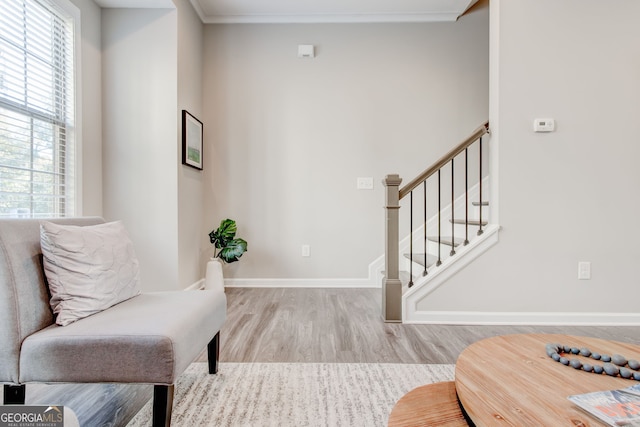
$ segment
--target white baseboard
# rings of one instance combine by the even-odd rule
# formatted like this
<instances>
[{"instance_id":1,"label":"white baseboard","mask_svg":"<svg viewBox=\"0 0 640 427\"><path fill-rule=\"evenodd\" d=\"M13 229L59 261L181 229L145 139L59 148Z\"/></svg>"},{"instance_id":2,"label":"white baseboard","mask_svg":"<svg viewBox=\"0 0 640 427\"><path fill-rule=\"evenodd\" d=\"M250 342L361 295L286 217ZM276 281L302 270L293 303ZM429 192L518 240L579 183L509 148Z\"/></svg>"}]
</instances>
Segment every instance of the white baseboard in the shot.
<instances>
[{"instance_id":1,"label":"white baseboard","mask_svg":"<svg viewBox=\"0 0 640 427\"><path fill-rule=\"evenodd\" d=\"M204 289L205 283L205 278L201 279L184 289L186 291L196 290L200 290Z\"/></svg>"},{"instance_id":2,"label":"white baseboard","mask_svg":"<svg viewBox=\"0 0 640 427\"><path fill-rule=\"evenodd\" d=\"M640 326L640 313L593 313L571 312L476 312L454 311L418 311L413 313L412 319L404 321L405 324L439 324L462 325L551 325L576 326Z\"/></svg>"},{"instance_id":3,"label":"white baseboard","mask_svg":"<svg viewBox=\"0 0 640 427\"><path fill-rule=\"evenodd\" d=\"M528 325L605 326L640 326L640 313L594 313L538 312L477 312L455 311L417 311L413 313L413 319L404 321L405 324L439 324L462 325ZM379 286L366 279L225 279L225 286L232 287L277 287L300 288L379 288ZM204 279L201 279L184 290L196 290L204 288Z\"/></svg>"},{"instance_id":4,"label":"white baseboard","mask_svg":"<svg viewBox=\"0 0 640 427\"><path fill-rule=\"evenodd\" d=\"M365 278L259 278L225 278L224 283L225 287L251 288L255 287L278 288L381 288L382 284L381 277L381 271L375 261L369 265L368 273L369 277ZM205 280L204 278L185 289L186 290L204 289Z\"/></svg>"},{"instance_id":5,"label":"white baseboard","mask_svg":"<svg viewBox=\"0 0 640 427\"><path fill-rule=\"evenodd\" d=\"M282 288L377 288L381 287L369 278L358 279L342 278L326 278L310 279L302 278L298 279L292 278L272 278L268 279L258 278L251 278L243 279L225 279L225 287L273 287Z\"/></svg>"}]
</instances>

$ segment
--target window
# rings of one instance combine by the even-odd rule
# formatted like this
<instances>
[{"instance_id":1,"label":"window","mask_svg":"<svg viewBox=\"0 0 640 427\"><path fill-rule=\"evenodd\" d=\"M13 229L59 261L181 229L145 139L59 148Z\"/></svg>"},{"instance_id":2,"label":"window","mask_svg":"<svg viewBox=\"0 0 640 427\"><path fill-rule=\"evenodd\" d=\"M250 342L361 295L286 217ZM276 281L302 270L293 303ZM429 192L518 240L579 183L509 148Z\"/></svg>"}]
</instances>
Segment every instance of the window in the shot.
<instances>
[{"instance_id":1,"label":"window","mask_svg":"<svg viewBox=\"0 0 640 427\"><path fill-rule=\"evenodd\" d=\"M47 0L3 0L0 4L0 217L62 217L76 214L74 161L75 147L74 129L75 101L74 65L75 21L71 15Z\"/></svg>"}]
</instances>

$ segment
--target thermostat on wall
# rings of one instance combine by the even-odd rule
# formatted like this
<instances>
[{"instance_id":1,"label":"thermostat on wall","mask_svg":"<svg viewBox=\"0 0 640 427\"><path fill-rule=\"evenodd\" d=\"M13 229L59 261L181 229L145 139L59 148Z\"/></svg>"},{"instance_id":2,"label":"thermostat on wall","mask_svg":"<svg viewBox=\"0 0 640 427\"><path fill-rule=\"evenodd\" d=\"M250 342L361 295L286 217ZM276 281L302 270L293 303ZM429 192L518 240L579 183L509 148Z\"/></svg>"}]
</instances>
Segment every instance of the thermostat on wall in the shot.
<instances>
[{"instance_id":1,"label":"thermostat on wall","mask_svg":"<svg viewBox=\"0 0 640 427\"><path fill-rule=\"evenodd\" d=\"M314 58L315 56L315 52L314 45L298 45L298 57L303 58Z\"/></svg>"},{"instance_id":2,"label":"thermostat on wall","mask_svg":"<svg viewBox=\"0 0 640 427\"><path fill-rule=\"evenodd\" d=\"M538 118L534 120L534 131L537 132L551 132L555 130L555 120L551 118Z\"/></svg>"}]
</instances>

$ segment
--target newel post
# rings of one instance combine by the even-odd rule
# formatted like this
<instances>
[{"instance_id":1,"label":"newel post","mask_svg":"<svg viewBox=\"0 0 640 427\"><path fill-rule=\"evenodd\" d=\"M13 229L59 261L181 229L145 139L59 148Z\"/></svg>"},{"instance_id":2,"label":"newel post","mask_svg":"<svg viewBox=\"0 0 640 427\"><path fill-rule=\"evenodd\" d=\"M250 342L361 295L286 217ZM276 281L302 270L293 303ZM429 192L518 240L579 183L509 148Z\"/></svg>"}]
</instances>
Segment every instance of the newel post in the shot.
<instances>
[{"instance_id":1,"label":"newel post","mask_svg":"<svg viewBox=\"0 0 640 427\"><path fill-rule=\"evenodd\" d=\"M382 314L385 322L402 322L402 284L399 277L399 189L402 179L396 174L386 175L383 183L386 188L386 199L385 212L386 216L385 237L385 274L382 285Z\"/></svg>"}]
</instances>

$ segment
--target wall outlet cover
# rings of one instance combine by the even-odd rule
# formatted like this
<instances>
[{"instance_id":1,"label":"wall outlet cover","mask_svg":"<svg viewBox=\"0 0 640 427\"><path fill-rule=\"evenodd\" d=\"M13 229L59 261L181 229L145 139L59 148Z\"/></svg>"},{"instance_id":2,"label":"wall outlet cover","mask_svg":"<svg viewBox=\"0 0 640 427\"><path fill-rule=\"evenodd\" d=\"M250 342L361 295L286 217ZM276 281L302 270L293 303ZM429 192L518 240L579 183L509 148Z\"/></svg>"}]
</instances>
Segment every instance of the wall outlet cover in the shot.
<instances>
[{"instance_id":1,"label":"wall outlet cover","mask_svg":"<svg viewBox=\"0 0 640 427\"><path fill-rule=\"evenodd\" d=\"M358 177L357 180L357 189L362 190L360 189L372 190L374 187L373 177Z\"/></svg>"}]
</instances>

